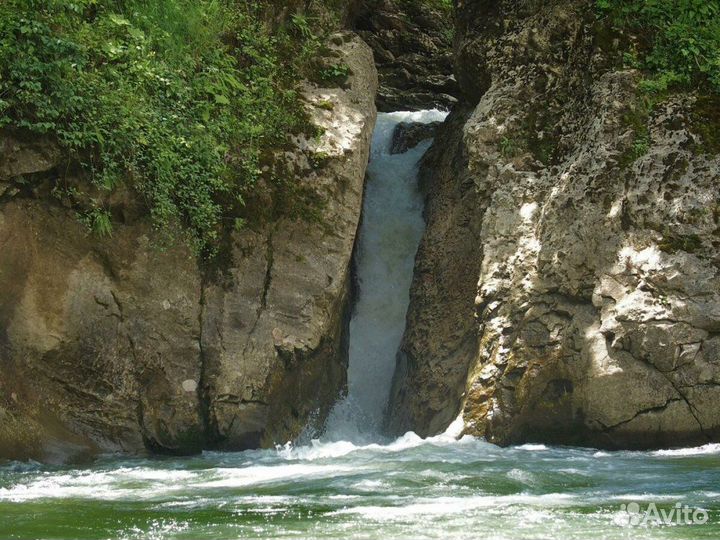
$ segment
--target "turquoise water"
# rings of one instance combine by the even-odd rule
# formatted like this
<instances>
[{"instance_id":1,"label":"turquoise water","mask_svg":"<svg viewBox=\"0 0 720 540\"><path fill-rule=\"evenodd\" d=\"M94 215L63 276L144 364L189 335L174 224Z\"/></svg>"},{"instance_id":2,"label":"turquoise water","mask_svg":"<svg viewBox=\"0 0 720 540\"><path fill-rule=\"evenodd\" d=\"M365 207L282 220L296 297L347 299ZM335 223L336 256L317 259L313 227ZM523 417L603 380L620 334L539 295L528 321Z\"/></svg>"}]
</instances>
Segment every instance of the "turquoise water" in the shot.
<instances>
[{"instance_id":1,"label":"turquoise water","mask_svg":"<svg viewBox=\"0 0 720 540\"><path fill-rule=\"evenodd\" d=\"M424 441L410 435L386 445L357 446L343 442L233 454L208 453L196 458L139 460L103 459L89 468L55 468L29 464L13 464L0 468L0 538L127 539L353 538L376 539L407 538L510 539L573 538L720 538L720 445L673 452L600 452L593 450L530 446L502 449L475 439L444 436ZM660 525L630 526L621 505L633 502L671 510L677 502L708 510L708 523L701 525Z\"/></svg>"},{"instance_id":2,"label":"turquoise water","mask_svg":"<svg viewBox=\"0 0 720 540\"><path fill-rule=\"evenodd\" d=\"M0 463L0 539L250 539L254 538L341 539L607 539L720 538L720 445L658 452L602 452L590 449L556 448L534 445L502 449L472 437L457 438L463 426L456 421L444 434L424 440L411 433L392 441L379 435L393 371L395 356L403 332L415 251L423 231L422 198L416 186L417 163L429 142L400 156L389 156L387 147L395 125L402 120L433 121L445 116L437 111L381 115L375 132L357 261L360 290L352 319L348 394L333 409L321 439L270 449L231 454L207 453L197 457L141 459L106 456L87 467L56 467L30 463ZM678 524L676 505L687 507L706 523Z\"/></svg>"}]
</instances>

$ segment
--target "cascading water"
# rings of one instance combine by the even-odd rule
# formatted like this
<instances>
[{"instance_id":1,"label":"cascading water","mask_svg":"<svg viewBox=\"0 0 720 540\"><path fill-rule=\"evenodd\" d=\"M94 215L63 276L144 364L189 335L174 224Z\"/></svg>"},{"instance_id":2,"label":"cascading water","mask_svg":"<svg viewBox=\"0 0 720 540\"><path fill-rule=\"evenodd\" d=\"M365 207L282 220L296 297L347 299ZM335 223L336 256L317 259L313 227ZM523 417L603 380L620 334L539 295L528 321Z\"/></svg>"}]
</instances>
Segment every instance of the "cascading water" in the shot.
<instances>
[{"instance_id":1,"label":"cascading water","mask_svg":"<svg viewBox=\"0 0 720 540\"><path fill-rule=\"evenodd\" d=\"M413 258L422 230L422 204L415 179L417 161L428 144L400 156L388 156L387 147L393 127L400 120L437 120L440 112L381 114L374 142L358 256L360 291L352 321L348 395L332 410L325 435L311 443L231 454L208 452L193 458L142 459L107 456L83 468L45 466L35 463L0 463L0 538L31 539L223 539L314 538L411 539L617 539L719 538L720 530L720 445L653 452L605 452L589 449L527 445L502 449L467 435L458 439L452 429L440 436L423 439L411 432L391 442L377 434L387 398L398 345L404 328ZM628 511L651 508L671 519L669 524L651 521L633 526L642 516ZM690 525L679 523L677 505L688 506L698 521Z\"/></svg>"},{"instance_id":2,"label":"cascading water","mask_svg":"<svg viewBox=\"0 0 720 540\"><path fill-rule=\"evenodd\" d=\"M418 162L429 146L429 140L402 154L390 155L390 147L395 127L401 122L431 122L443 120L447 114L433 109L429 111L380 114L373 137L357 256L357 272L359 284L359 295L350 324L350 343L347 397L335 406L327 422L324 440L344 440L360 443L377 442L380 438L379 432L388 398L395 364L395 358L403 333L416 251L424 229L422 196L417 185Z\"/></svg>"}]
</instances>

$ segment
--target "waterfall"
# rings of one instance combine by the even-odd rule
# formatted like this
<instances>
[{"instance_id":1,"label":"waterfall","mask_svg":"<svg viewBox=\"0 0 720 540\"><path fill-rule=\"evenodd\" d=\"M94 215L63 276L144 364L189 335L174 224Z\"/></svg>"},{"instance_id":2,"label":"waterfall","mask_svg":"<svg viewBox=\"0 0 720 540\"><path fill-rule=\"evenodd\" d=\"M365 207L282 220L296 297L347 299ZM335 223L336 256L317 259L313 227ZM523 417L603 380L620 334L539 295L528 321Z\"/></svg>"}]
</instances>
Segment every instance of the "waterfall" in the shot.
<instances>
[{"instance_id":1,"label":"waterfall","mask_svg":"<svg viewBox=\"0 0 720 540\"><path fill-rule=\"evenodd\" d=\"M380 440L380 428L387 403L398 350L404 330L415 256L424 229L423 212L423 198L417 185L418 163L430 144L429 140L402 154L390 155L390 146L395 127L401 122L430 122L444 120L446 113L435 110L431 111L380 113L373 137L356 263L359 290L350 324L348 395L336 404L327 421L324 439L350 441L363 444Z\"/></svg>"}]
</instances>

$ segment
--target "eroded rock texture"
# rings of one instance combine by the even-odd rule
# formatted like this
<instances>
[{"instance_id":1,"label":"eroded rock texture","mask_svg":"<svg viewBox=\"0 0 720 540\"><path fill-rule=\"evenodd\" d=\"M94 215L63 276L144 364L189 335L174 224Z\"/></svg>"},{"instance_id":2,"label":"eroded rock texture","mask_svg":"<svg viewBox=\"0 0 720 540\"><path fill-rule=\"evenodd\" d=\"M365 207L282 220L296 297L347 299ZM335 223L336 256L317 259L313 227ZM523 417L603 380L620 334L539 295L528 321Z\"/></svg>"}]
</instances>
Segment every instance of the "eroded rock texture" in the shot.
<instances>
[{"instance_id":1,"label":"eroded rock texture","mask_svg":"<svg viewBox=\"0 0 720 540\"><path fill-rule=\"evenodd\" d=\"M434 138L436 133L442 122L432 122L428 123L412 122L401 122L394 129L391 143L390 154L400 154L406 152L426 140Z\"/></svg>"},{"instance_id":2,"label":"eroded rock texture","mask_svg":"<svg viewBox=\"0 0 720 540\"><path fill-rule=\"evenodd\" d=\"M720 159L706 133L718 99L690 93L668 97L649 110L638 87L639 73L622 68L621 55L627 36L615 35L596 20L589 1L542 2L459 2L456 68L469 111L458 110L451 120L457 131L439 138L425 173L428 187L428 229L419 252L409 316L394 387L390 428L399 432L412 427L424 434L440 431L460 411L468 432L501 444L535 441L635 448L695 444L720 439L720 206Z\"/></svg>"},{"instance_id":3,"label":"eroded rock texture","mask_svg":"<svg viewBox=\"0 0 720 540\"><path fill-rule=\"evenodd\" d=\"M430 2L419 2L403 0L369 0L356 3L352 11L356 30L373 49L376 63L378 67L380 84L377 101L379 110L384 111L429 109L438 107L447 109L456 103L459 89L453 73L453 56L452 52L453 26L449 10L436 7Z\"/></svg>"},{"instance_id":4,"label":"eroded rock texture","mask_svg":"<svg viewBox=\"0 0 720 540\"><path fill-rule=\"evenodd\" d=\"M321 220L278 220L259 228L234 234L232 268L211 279L203 275L194 257L180 245L160 251L156 234L141 216L117 225L110 240L89 236L72 211L45 195L56 176L57 151L41 141L20 141L4 136L0 166L0 452L0 458L35 459L61 461L103 451L189 453L215 447L238 449L281 443L296 436L314 412L320 418L344 386L347 357L344 347L351 256L361 208L364 175L375 117L374 98L378 80L369 47L351 34L335 36L332 47L353 72L344 89L307 88L306 95L314 121L326 130L320 138L296 140L298 148L283 158L322 205Z\"/></svg>"}]
</instances>

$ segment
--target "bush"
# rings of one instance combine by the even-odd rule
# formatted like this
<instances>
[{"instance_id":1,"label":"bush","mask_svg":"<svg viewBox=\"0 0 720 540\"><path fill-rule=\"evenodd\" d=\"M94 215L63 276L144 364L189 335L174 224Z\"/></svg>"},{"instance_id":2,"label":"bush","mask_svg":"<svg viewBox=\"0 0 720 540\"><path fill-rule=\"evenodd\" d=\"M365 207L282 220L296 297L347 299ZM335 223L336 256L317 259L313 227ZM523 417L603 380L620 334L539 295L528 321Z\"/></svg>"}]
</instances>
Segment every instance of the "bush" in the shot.
<instances>
[{"instance_id":1,"label":"bush","mask_svg":"<svg viewBox=\"0 0 720 540\"><path fill-rule=\"evenodd\" d=\"M697 85L707 85L715 92L720 92L720 0L596 0L601 13L610 17L615 27L633 29L643 38L638 55L639 66L649 72L651 76L642 84L648 91L663 92L673 87L685 87Z\"/></svg>"},{"instance_id":2,"label":"bush","mask_svg":"<svg viewBox=\"0 0 720 540\"><path fill-rule=\"evenodd\" d=\"M81 164L91 188L109 192L126 183L145 204L156 227L166 230L183 230L197 253L213 254L225 223L237 224L245 198L259 178L262 156L287 141L287 135L308 127L296 88L302 74L300 62L310 57L318 41L311 33L280 28L272 35L261 20L262 3L226 0L4 0L0 5L0 128L55 136L71 161ZM100 207L81 209L83 220L103 235L111 232L108 209Z\"/></svg>"}]
</instances>

